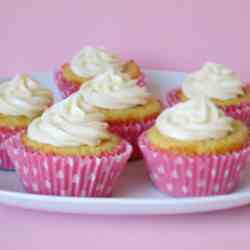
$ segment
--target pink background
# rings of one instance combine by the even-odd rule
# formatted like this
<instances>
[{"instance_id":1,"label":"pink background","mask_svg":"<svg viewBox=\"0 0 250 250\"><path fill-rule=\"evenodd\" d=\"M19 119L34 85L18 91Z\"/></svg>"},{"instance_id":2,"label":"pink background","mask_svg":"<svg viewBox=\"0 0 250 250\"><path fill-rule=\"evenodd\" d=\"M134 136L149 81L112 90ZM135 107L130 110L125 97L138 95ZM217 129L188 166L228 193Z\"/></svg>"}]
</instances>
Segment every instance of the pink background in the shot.
<instances>
[{"instance_id":1,"label":"pink background","mask_svg":"<svg viewBox=\"0 0 250 250\"><path fill-rule=\"evenodd\" d=\"M244 80L250 80L250 61L249 57L250 37L249 25L250 21L250 1L246 0L231 1L227 0L210 0L205 1L197 0L158 0L141 1L137 0L75 1L62 1L2 0L0 4L0 75L11 74L23 71L44 71L52 69L66 60L81 47L87 44L102 45L115 51L126 57L136 59L143 67L176 70L193 70L205 61L210 60L225 64L239 72ZM57 249L66 250L75 248L96 249L189 249L249 249L250 241L249 235L250 225L250 207L199 215L131 217L78 216L41 213L0 206L0 235L1 249L9 250L18 249Z\"/></svg>"}]
</instances>

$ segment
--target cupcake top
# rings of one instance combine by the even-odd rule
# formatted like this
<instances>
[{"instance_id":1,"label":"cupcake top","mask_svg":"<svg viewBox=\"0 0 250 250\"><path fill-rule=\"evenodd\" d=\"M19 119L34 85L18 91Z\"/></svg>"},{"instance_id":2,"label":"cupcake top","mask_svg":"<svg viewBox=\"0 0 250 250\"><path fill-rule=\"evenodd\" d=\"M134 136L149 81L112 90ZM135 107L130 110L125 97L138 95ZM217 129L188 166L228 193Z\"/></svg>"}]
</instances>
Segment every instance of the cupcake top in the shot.
<instances>
[{"instance_id":1,"label":"cupcake top","mask_svg":"<svg viewBox=\"0 0 250 250\"><path fill-rule=\"evenodd\" d=\"M103 48L85 47L73 57L70 63L70 67L73 72L77 75L83 77L90 78L102 73L103 73L108 70L108 69L113 68L119 69L121 66L121 61L117 56L110 53L106 50Z\"/></svg>"},{"instance_id":2,"label":"cupcake top","mask_svg":"<svg viewBox=\"0 0 250 250\"><path fill-rule=\"evenodd\" d=\"M59 147L70 146L79 146L84 145L95 146L101 143L103 139L108 139L107 124L103 122L103 115L95 111L94 108L84 102L83 97L77 93L76 93L61 102L56 104L49 109L40 117L36 119L29 125L27 133L28 138L43 144L47 144Z\"/></svg>"},{"instance_id":3,"label":"cupcake top","mask_svg":"<svg viewBox=\"0 0 250 250\"><path fill-rule=\"evenodd\" d=\"M156 121L156 126L160 133L164 136L186 141L187 140L194 140L192 141L211 139L219 139L224 137L234 129L232 125L233 119L227 116L220 110L210 101L204 98L195 98L186 102L177 104L171 108L167 109L163 112L159 116Z\"/></svg>"},{"instance_id":4,"label":"cupcake top","mask_svg":"<svg viewBox=\"0 0 250 250\"><path fill-rule=\"evenodd\" d=\"M83 96L86 102L90 104L99 108L108 109L122 109L134 107L138 105L142 105L146 104L151 96L146 87L140 87L136 84L136 80L132 80L127 74L123 74L114 70L110 70L96 77L91 80L86 84L81 87L80 92Z\"/></svg>"},{"instance_id":5,"label":"cupcake top","mask_svg":"<svg viewBox=\"0 0 250 250\"><path fill-rule=\"evenodd\" d=\"M182 90L185 96L189 98L201 97L201 96L209 98L213 98L222 100L226 100L231 99L243 94L243 84L239 78L234 72L222 65L210 62L205 64L199 71L189 74L184 81L182 86Z\"/></svg>"},{"instance_id":6,"label":"cupcake top","mask_svg":"<svg viewBox=\"0 0 250 250\"><path fill-rule=\"evenodd\" d=\"M52 103L53 99L51 92L47 89L43 87L37 82L33 80L28 76L24 74L20 74L22 75L18 75L11 80L10 81L6 81L0 84L0 113L5 115L18 116L25 116L31 118L35 117L43 111Z\"/></svg>"}]
</instances>

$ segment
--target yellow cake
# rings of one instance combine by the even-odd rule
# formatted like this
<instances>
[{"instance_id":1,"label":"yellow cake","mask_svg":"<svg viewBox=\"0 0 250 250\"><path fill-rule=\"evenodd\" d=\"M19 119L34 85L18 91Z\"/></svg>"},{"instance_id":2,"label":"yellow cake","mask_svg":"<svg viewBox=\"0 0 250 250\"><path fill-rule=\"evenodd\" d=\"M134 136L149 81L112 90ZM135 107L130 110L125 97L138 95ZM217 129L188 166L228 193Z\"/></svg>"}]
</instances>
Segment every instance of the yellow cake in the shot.
<instances>
[{"instance_id":1,"label":"yellow cake","mask_svg":"<svg viewBox=\"0 0 250 250\"><path fill-rule=\"evenodd\" d=\"M146 132L146 136L152 146L158 149L181 155L215 155L229 153L239 150L247 144L249 140L249 128L242 122L228 117L220 110L216 106L216 105L207 99L203 98L196 98L186 102L180 103L163 111L157 119L155 126L150 129Z\"/></svg>"},{"instance_id":2,"label":"yellow cake","mask_svg":"<svg viewBox=\"0 0 250 250\"><path fill-rule=\"evenodd\" d=\"M134 107L122 109L113 110L101 108L96 109L105 115L105 120L110 123L127 123L142 122L148 119L152 119L157 117L161 111L162 110L161 105L159 101L155 99L150 99L146 104L142 105L138 105Z\"/></svg>"},{"instance_id":3,"label":"yellow cake","mask_svg":"<svg viewBox=\"0 0 250 250\"><path fill-rule=\"evenodd\" d=\"M47 144L40 143L37 141L28 138L26 134L22 134L22 144L34 151L49 154L61 155L65 156L69 155L88 156L94 155L97 156L103 153L108 153L110 152L118 146L121 141L121 140L118 136L111 134L109 134L108 138L104 140L99 144L95 146L84 145L76 146L68 146L60 147Z\"/></svg>"},{"instance_id":4,"label":"yellow cake","mask_svg":"<svg viewBox=\"0 0 250 250\"><path fill-rule=\"evenodd\" d=\"M250 102L250 89L245 87L244 92L242 95L238 95L237 97L225 100L223 100L212 98L211 99L215 104L220 106L223 107L234 105L238 105L246 102ZM178 98L183 102L189 100L189 98L185 96L181 89L177 93Z\"/></svg>"},{"instance_id":5,"label":"yellow cake","mask_svg":"<svg viewBox=\"0 0 250 250\"><path fill-rule=\"evenodd\" d=\"M177 154L186 155L193 155L222 154L229 153L240 150L249 140L249 131L246 125L239 121L233 121L233 131L229 133L224 137L220 139L211 139L196 141L188 140L190 141L184 141L162 135L156 127L151 128L146 135L152 145L157 148L161 150L166 150L173 153Z\"/></svg>"},{"instance_id":6,"label":"yellow cake","mask_svg":"<svg viewBox=\"0 0 250 250\"><path fill-rule=\"evenodd\" d=\"M66 80L78 85L81 85L91 79L91 77L82 77L74 73L71 69L69 64L65 64L62 66L62 70L63 76ZM123 64L122 67L121 71L124 73L128 74L132 79L138 79L141 74L141 72L139 66L132 60L130 60Z\"/></svg>"},{"instance_id":7,"label":"yellow cake","mask_svg":"<svg viewBox=\"0 0 250 250\"><path fill-rule=\"evenodd\" d=\"M34 117L18 116L14 116L2 114L0 114L0 127L6 127L19 128L23 128L27 127Z\"/></svg>"}]
</instances>

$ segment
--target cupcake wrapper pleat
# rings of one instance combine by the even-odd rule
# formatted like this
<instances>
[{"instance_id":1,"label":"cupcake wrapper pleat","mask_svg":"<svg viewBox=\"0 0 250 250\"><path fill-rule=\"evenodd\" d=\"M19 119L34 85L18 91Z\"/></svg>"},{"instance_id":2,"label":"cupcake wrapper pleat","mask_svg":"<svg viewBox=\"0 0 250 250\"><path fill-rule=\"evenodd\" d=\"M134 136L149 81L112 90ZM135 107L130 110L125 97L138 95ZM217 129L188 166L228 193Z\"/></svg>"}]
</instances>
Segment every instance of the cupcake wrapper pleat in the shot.
<instances>
[{"instance_id":1,"label":"cupcake wrapper pleat","mask_svg":"<svg viewBox=\"0 0 250 250\"><path fill-rule=\"evenodd\" d=\"M177 94L180 89L178 88L176 88L168 92L167 93L165 99L163 101L164 107L169 108L181 102L181 101Z\"/></svg>"},{"instance_id":2,"label":"cupcake wrapper pleat","mask_svg":"<svg viewBox=\"0 0 250 250\"><path fill-rule=\"evenodd\" d=\"M220 107L224 112L227 115L237 120L241 120L241 121L245 122L245 123L249 128L250 126L250 103L249 103L239 106L221 107Z\"/></svg>"},{"instance_id":3,"label":"cupcake wrapper pleat","mask_svg":"<svg viewBox=\"0 0 250 250\"><path fill-rule=\"evenodd\" d=\"M139 145L144 156L150 177L154 185L161 191L171 196L178 197L194 197L223 194L231 192L239 185L240 180L240 176L244 171L250 162L250 149L249 145L241 150L231 154L219 155L188 156L171 154L165 151L155 149L148 141L144 133L139 140Z\"/></svg>"},{"instance_id":4,"label":"cupcake wrapper pleat","mask_svg":"<svg viewBox=\"0 0 250 250\"><path fill-rule=\"evenodd\" d=\"M117 125L113 124L110 124L109 128L110 132L114 133L118 135L122 138L129 142L133 147L133 151L131 157L133 159L141 159L142 157L140 149L138 145L138 138L141 134L152 126L154 126L153 125L155 121L155 117L154 119L149 119L143 122L118 124Z\"/></svg>"},{"instance_id":5,"label":"cupcake wrapper pleat","mask_svg":"<svg viewBox=\"0 0 250 250\"><path fill-rule=\"evenodd\" d=\"M0 169L9 170L13 170L15 169L11 160L10 157L9 157L5 147L4 144L5 141L12 136L13 136L22 130L24 129L16 129L4 128L0 128Z\"/></svg>"},{"instance_id":6,"label":"cupcake wrapper pleat","mask_svg":"<svg viewBox=\"0 0 250 250\"><path fill-rule=\"evenodd\" d=\"M20 139L21 134L17 134L6 141L5 145L12 160L22 183L26 191L32 193L48 195L92 197L106 197L111 196L113 188L118 178L126 166L132 150L132 147L125 141L121 142L114 151L98 156L61 156L51 155L39 152L34 152L23 145Z\"/></svg>"},{"instance_id":7,"label":"cupcake wrapper pleat","mask_svg":"<svg viewBox=\"0 0 250 250\"><path fill-rule=\"evenodd\" d=\"M80 86L72 82L68 81L65 78L64 80L63 74L61 70L57 70L54 74L54 79L58 89L63 99L69 96L79 90Z\"/></svg>"}]
</instances>

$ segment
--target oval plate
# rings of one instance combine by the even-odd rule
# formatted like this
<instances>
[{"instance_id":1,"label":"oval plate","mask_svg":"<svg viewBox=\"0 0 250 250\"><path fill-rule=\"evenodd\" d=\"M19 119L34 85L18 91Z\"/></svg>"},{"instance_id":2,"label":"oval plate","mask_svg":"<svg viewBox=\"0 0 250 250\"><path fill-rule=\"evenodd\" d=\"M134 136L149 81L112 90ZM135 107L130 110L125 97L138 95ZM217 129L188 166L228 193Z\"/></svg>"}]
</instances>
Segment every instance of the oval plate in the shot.
<instances>
[{"instance_id":1,"label":"oval plate","mask_svg":"<svg viewBox=\"0 0 250 250\"><path fill-rule=\"evenodd\" d=\"M16 172L0 171L0 204L10 205L18 207L54 212L67 213L90 214L107 214L134 215L157 214L171 214L188 213L203 212L226 209L241 206L250 203L250 176L245 176L239 188L234 193L226 195L197 198L183 198L175 199L162 194L153 187L147 175L143 161L138 161L129 163L128 167L119 181L112 198L84 198L62 197L29 194L24 191L15 173ZM185 73L154 70L145 70L145 73L150 83L150 89L154 95L162 98L164 93L174 87L179 85ZM36 73L31 75L53 91L57 99L59 99L58 90L54 87L51 73Z\"/></svg>"}]
</instances>

